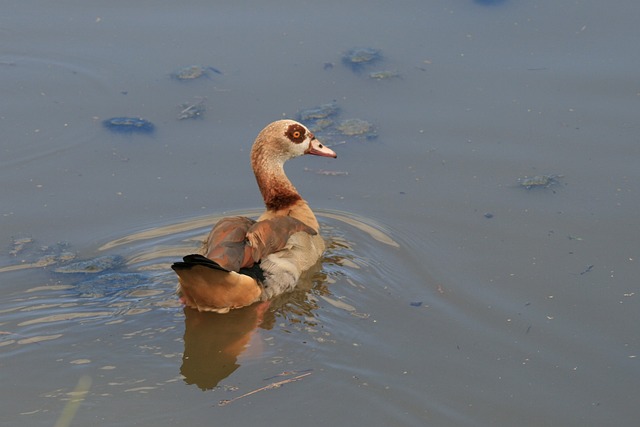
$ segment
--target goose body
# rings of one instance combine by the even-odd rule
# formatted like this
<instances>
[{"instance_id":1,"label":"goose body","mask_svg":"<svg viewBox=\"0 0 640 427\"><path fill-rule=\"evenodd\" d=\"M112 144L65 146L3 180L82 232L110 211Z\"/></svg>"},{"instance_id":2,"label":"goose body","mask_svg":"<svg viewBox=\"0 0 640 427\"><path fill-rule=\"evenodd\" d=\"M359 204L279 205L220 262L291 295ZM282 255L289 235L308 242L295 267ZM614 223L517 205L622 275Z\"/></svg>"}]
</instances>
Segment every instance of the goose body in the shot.
<instances>
[{"instance_id":1,"label":"goose body","mask_svg":"<svg viewBox=\"0 0 640 427\"><path fill-rule=\"evenodd\" d=\"M267 125L257 136L251 151L251 164L267 210L256 220L240 216L224 218L213 227L203 247L203 253L188 255L171 266L179 277L178 294L186 306L199 310L225 313L232 309L247 306L259 301L264 301L293 289L302 273L314 265L323 253L325 247L315 215L285 174L283 166L287 160L306 154L336 158L335 152L325 146L303 125L291 120L280 120Z\"/></svg>"}]
</instances>

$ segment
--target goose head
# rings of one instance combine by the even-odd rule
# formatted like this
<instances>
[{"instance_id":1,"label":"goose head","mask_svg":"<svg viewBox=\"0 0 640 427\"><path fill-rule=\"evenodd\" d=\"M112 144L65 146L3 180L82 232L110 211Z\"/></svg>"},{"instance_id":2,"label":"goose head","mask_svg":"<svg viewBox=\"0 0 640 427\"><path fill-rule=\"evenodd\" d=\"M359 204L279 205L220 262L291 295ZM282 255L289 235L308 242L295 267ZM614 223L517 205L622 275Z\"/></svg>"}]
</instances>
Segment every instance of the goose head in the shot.
<instances>
[{"instance_id":1,"label":"goose head","mask_svg":"<svg viewBox=\"0 0 640 427\"><path fill-rule=\"evenodd\" d=\"M337 154L332 150L321 143L309 129L300 123L292 120L279 120L268 125L260 132L252 149L252 159L255 163L258 159L272 161L281 165L287 160L307 154L328 157L336 158Z\"/></svg>"}]
</instances>

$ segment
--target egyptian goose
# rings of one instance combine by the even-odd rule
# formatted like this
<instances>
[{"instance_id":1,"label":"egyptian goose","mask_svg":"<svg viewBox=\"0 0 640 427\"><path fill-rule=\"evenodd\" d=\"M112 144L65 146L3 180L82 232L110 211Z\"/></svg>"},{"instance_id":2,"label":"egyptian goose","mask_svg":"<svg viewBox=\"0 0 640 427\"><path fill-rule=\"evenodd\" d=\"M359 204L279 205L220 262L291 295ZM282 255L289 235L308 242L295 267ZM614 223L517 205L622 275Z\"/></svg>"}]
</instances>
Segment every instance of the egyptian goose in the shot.
<instances>
[{"instance_id":1,"label":"egyptian goose","mask_svg":"<svg viewBox=\"0 0 640 427\"><path fill-rule=\"evenodd\" d=\"M267 210L256 220L238 216L221 219L213 228L203 246L203 255L197 254L187 255L182 262L173 263L172 268L179 277L178 294L185 305L198 310L225 313L232 309L247 306L259 301L264 301L294 288L301 274L315 264L323 252L325 247L315 215L286 176L283 166L287 160L306 154L337 158L336 152L323 145L304 125L291 120L280 120L267 125L257 136L251 151L251 164Z\"/></svg>"}]
</instances>

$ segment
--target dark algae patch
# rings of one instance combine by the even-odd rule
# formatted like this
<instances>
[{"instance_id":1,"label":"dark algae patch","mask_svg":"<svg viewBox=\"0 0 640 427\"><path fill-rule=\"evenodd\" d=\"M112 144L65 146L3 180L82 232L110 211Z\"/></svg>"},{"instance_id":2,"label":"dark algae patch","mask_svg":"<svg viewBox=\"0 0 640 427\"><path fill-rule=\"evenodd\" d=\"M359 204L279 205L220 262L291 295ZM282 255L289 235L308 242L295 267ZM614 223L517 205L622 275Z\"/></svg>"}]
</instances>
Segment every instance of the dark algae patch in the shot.
<instances>
[{"instance_id":1,"label":"dark algae patch","mask_svg":"<svg viewBox=\"0 0 640 427\"><path fill-rule=\"evenodd\" d=\"M381 52L379 49L371 48L352 48L343 55L342 60L343 64L351 69L355 72L360 72L372 65L379 62L382 58Z\"/></svg>"},{"instance_id":2,"label":"dark algae patch","mask_svg":"<svg viewBox=\"0 0 640 427\"><path fill-rule=\"evenodd\" d=\"M506 0L474 0L474 3L485 6L496 6L502 4L506 2Z\"/></svg>"},{"instance_id":3,"label":"dark algae patch","mask_svg":"<svg viewBox=\"0 0 640 427\"><path fill-rule=\"evenodd\" d=\"M553 174L551 175L538 175L531 177L523 177L518 179L519 186L523 187L528 190L539 188L548 188L552 186L558 185L560 183L559 178L562 178L562 175Z\"/></svg>"},{"instance_id":4,"label":"dark algae patch","mask_svg":"<svg viewBox=\"0 0 640 427\"><path fill-rule=\"evenodd\" d=\"M198 65L191 65L179 69L170 75L175 79L179 80L184 81L194 80L202 77L211 78L211 73L222 74L222 72L214 67Z\"/></svg>"},{"instance_id":5,"label":"dark algae patch","mask_svg":"<svg viewBox=\"0 0 640 427\"><path fill-rule=\"evenodd\" d=\"M103 121L103 126L109 130L116 133L140 133L149 134L153 132L155 128L154 124L145 119L132 117L115 117Z\"/></svg>"}]
</instances>

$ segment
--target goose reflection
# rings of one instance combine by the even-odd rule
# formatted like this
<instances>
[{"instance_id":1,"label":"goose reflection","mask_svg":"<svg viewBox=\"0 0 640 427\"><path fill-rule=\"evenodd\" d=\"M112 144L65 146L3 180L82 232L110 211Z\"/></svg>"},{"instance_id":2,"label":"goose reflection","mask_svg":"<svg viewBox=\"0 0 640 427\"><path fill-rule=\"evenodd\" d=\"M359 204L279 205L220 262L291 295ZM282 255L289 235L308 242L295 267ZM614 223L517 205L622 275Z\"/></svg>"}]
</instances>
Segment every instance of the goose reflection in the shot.
<instances>
[{"instance_id":1,"label":"goose reflection","mask_svg":"<svg viewBox=\"0 0 640 427\"><path fill-rule=\"evenodd\" d=\"M241 366L239 360L248 347L258 328L267 330L272 329L277 317L297 322L296 318L303 322L310 322L318 306L312 294L326 295L330 293L324 283L327 275L319 271L321 264L319 263L302 277L295 291L282 295L271 300L259 303L223 314L208 312L202 312L184 307L185 320L184 351L180 372L186 383L195 385L204 390L212 389Z\"/></svg>"},{"instance_id":2,"label":"goose reflection","mask_svg":"<svg viewBox=\"0 0 640 427\"><path fill-rule=\"evenodd\" d=\"M238 358L245 350L257 328L263 323L265 315L268 311L269 302L264 302L224 314L201 312L185 307L184 311L185 317L184 351L182 364L180 372L185 378L186 384L194 384L203 390L212 389L223 379L227 377L239 367Z\"/></svg>"}]
</instances>

